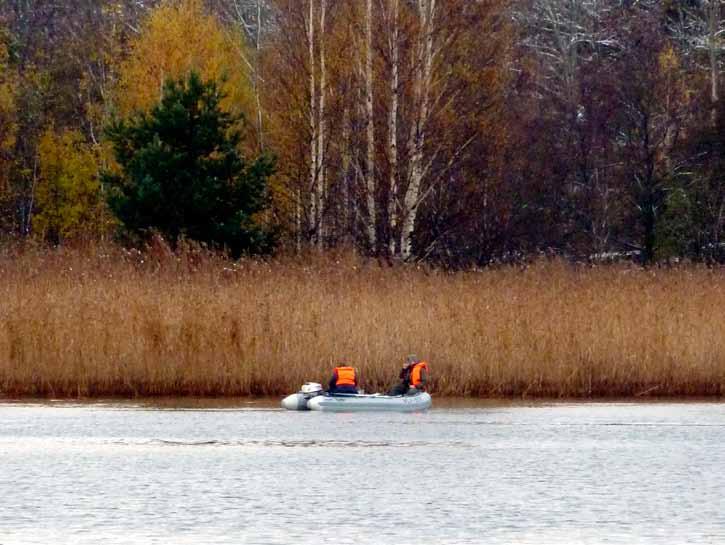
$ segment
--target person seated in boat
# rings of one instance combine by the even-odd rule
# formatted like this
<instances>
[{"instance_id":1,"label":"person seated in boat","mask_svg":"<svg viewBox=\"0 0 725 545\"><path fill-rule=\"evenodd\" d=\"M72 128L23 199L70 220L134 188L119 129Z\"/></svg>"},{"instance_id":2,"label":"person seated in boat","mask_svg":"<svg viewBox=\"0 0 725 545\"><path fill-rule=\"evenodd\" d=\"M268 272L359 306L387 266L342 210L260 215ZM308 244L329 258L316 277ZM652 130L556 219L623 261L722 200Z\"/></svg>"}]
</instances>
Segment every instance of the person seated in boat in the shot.
<instances>
[{"instance_id":1,"label":"person seated in boat","mask_svg":"<svg viewBox=\"0 0 725 545\"><path fill-rule=\"evenodd\" d=\"M358 374L355 368L342 364L333 370L333 374L329 382L328 392L331 394L357 394L358 378Z\"/></svg>"},{"instance_id":2,"label":"person seated in boat","mask_svg":"<svg viewBox=\"0 0 725 545\"><path fill-rule=\"evenodd\" d=\"M389 391L388 395L392 396L407 395L412 395L425 390L428 379L428 364L424 361L420 360L415 354L410 354L406 359L402 366L399 377L400 382Z\"/></svg>"}]
</instances>

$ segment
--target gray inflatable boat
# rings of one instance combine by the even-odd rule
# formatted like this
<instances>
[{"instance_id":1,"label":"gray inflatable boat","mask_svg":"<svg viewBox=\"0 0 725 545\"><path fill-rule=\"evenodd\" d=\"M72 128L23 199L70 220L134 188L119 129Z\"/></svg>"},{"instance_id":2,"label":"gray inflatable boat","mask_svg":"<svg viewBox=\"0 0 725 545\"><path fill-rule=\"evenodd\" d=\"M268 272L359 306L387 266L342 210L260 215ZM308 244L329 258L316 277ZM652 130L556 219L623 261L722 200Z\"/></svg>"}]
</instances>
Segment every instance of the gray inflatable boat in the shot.
<instances>
[{"instance_id":1,"label":"gray inflatable boat","mask_svg":"<svg viewBox=\"0 0 725 545\"><path fill-rule=\"evenodd\" d=\"M330 395L323 392L321 385L314 383L306 383L298 393L288 396L282 400L282 407L289 410L309 410L327 412L416 412L425 411L431 408L432 402L431 396L426 392L420 392L414 395L396 396L391 396L379 394L342 394Z\"/></svg>"}]
</instances>

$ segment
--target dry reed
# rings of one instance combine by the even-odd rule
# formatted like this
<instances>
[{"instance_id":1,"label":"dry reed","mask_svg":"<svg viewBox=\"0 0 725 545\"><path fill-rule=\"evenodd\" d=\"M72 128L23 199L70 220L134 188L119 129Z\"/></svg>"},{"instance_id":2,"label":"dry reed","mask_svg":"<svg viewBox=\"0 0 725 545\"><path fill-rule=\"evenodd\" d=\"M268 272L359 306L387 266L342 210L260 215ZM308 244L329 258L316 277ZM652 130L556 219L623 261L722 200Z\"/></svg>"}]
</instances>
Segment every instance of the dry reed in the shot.
<instances>
[{"instance_id":1,"label":"dry reed","mask_svg":"<svg viewBox=\"0 0 725 545\"><path fill-rule=\"evenodd\" d=\"M306 380L326 381L334 364L344 361L360 368L366 390L375 392L393 384L404 355L413 351L431 362L433 392L440 395L582 397L653 395L670 396L720 396L725 390L725 270L696 267L644 270L632 266L574 267L558 262L457 273L406 267L386 267L348 255L286 260L232 262L189 247L175 254L159 244L144 254L119 250L53 251L29 250L0 253L0 396L32 396L277 395L294 391Z\"/></svg>"}]
</instances>

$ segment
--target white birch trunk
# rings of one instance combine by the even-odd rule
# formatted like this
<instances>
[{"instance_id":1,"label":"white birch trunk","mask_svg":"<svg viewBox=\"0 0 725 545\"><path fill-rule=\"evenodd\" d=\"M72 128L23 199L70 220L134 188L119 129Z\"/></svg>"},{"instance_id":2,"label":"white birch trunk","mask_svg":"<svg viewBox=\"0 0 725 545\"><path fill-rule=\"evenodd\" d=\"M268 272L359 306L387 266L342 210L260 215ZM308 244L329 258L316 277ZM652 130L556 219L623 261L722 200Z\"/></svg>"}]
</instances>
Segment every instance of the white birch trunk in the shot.
<instances>
[{"instance_id":1,"label":"white birch trunk","mask_svg":"<svg viewBox=\"0 0 725 545\"><path fill-rule=\"evenodd\" d=\"M310 193L309 226L313 236L317 231L319 213L318 208L316 187L317 183L317 138L316 129L317 125L316 116L317 103L316 96L316 68L315 49L314 0L309 0L308 44L310 69L309 79L310 107L309 118L310 140L310 178L309 183Z\"/></svg>"},{"instance_id":2,"label":"white birch trunk","mask_svg":"<svg viewBox=\"0 0 725 545\"><path fill-rule=\"evenodd\" d=\"M245 0L232 0L233 12L241 34L246 36L254 42L254 58L248 58L242 45L240 55L243 63L250 69L253 96L255 101L257 141L260 150L264 151L263 120L263 110L261 100L261 85L262 81L261 68L262 20L262 6L263 0L255 0L254 4ZM247 16L249 5L255 8L256 25L248 22Z\"/></svg>"},{"instance_id":3,"label":"white birch trunk","mask_svg":"<svg viewBox=\"0 0 725 545\"><path fill-rule=\"evenodd\" d=\"M261 48L262 26L262 11L261 0L257 0L256 4L257 10L257 25L255 41L256 56L254 72L254 90L257 113L257 126L258 138L260 150L264 151L263 116L260 93L261 79L260 69L261 65Z\"/></svg>"},{"instance_id":4,"label":"white birch trunk","mask_svg":"<svg viewBox=\"0 0 725 545\"><path fill-rule=\"evenodd\" d=\"M708 43L710 67L711 91L711 103L712 107L711 114L711 121L714 127L717 121L717 104L719 100L719 79L718 60L717 56L718 46L717 42L721 25L720 16L720 0L710 0L708 19L708 23L709 43Z\"/></svg>"},{"instance_id":5,"label":"white birch trunk","mask_svg":"<svg viewBox=\"0 0 725 545\"><path fill-rule=\"evenodd\" d=\"M371 250L375 252L377 243L376 236L376 225L377 221L375 181L375 141L374 118L373 63L372 10L373 0L367 0L366 11L366 32L365 45L366 53L365 84L367 152L366 163L365 184L368 215L366 229Z\"/></svg>"},{"instance_id":6,"label":"white birch trunk","mask_svg":"<svg viewBox=\"0 0 725 545\"><path fill-rule=\"evenodd\" d=\"M320 247L323 247L325 229L324 216L326 202L325 193L325 156L326 134L325 107L327 78L326 69L325 35L326 25L327 0L320 0L320 29L319 44L320 66L320 80L317 135L318 134L316 165L317 176L315 189L318 214L317 242Z\"/></svg>"},{"instance_id":7,"label":"white birch trunk","mask_svg":"<svg viewBox=\"0 0 725 545\"><path fill-rule=\"evenodd\" d=\"M409 150L409 160L408 185L403 198L402 225L400 239L400 258L409 259L412 253L412 240L419 204L424 171L423 155L426 138L426 127L429 120L433 62L434 58L433 47L434 20L436 12L436 0L417 0L417 4L421 27L414 61L416 65L415 70L414 96L417 107L416 118L412 125L408 144Z\"/></svg>"},{"instance_id":8,"label":"white birch trunk","mask_svg":"<svg viewBox=\"0 0 725 545\"><path fill-rule=\"evenodd\" d=\"M389 37L389 43L391 63L391 77L390 86L391 100L389 116L389 151L390 169L388 214L390 223L389 230L390 237L389 244L390 255L395 255L395 245L397 236L399 207L398 190L398 150L397 137L399 97L399 0L390 0L391 26Z\"/></svg>"},{"instance_id":9,"label":"white birch trunk","mask_svg":"<svg viewBox=\"0 0 725 545\"><path fill-rule=\"evenodd\" d=\"M295 193L295 218L296 248L298 255L301 251L302 241L302 197L300 189L297 189Z\"/></svg>"},{"instance_id":10,"label":"white birch trunk","mask_svg":"<svg viewBox=\"0 0 725 545\"><path fill-rule=\"evenodd\" d=\"M342 204L341 219L345 236L349 235L350 189L350 177L351 155L351 124L349 107L346 105L343 112L342 133L342 151L341 155L342 171L341 198Z\"/></svg>"}]
</instances>

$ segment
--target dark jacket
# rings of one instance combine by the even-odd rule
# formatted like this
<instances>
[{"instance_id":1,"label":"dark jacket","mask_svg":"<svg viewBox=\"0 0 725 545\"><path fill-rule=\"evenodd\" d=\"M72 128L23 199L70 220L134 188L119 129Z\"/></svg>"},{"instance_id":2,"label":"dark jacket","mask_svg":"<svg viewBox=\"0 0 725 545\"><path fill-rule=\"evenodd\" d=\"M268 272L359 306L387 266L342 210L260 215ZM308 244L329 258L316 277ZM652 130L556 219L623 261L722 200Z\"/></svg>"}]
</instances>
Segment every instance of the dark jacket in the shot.
<instances>
[{"instance_id":1,"label":"dark jacket","mask_svg":"<svg viewBox=\"0 0 725 545\"><path fill-rule=\"evenodd\" d=\"M411 386L411 380L412 370L415 364L406 367L402 369L399 376L402 384L404 384L406 388ZM421 381L420 385L417 388L424 391L427 383L427 373L425 369L422 369L420 377Z\"/></svg>"}]
</instances>

